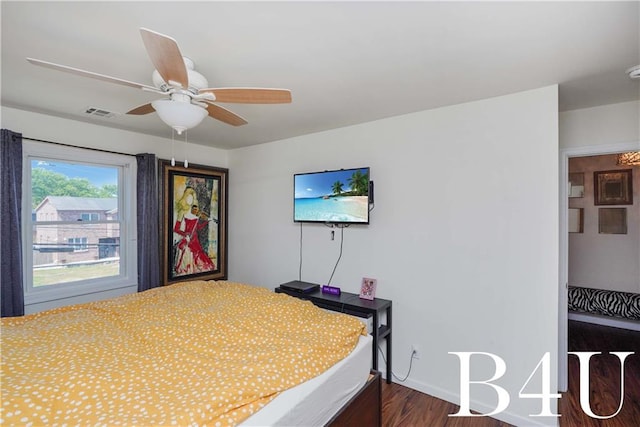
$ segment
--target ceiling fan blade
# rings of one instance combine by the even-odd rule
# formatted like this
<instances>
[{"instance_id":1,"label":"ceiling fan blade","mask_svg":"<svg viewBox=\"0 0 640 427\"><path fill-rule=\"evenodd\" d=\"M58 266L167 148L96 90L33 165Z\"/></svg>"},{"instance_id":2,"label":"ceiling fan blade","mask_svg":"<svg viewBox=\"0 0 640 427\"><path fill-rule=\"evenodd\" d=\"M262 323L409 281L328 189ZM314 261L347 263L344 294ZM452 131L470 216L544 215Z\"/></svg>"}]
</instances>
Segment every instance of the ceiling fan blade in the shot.
<instances>
[{"instance_id":1,"label":"ceiling fan blade","mask_svg":"<svg viewBox=\"0 0 640 427\"><path fill-rule=\"evenodd\" d=\"M209 88L201 89L198 93L204 93L206 92L214 94L217 102L232 103L264 104L291 103L291 91L287 89L252 88Z\"/></svg>"},{"instance_id":2,"label":"ceiling fan blade","mask_svg":"<svg viewBox=\"0 0 640 427\"><path fill-rule=\"evenodd\" d=\"M183 89L188 89L188 73L181 53L175 40L170 37L145 28L140 28L141 35L148 54L154 66L166 83L170 84L174 82L182 86Z\"/></svg>"},{"instance_id":3,"label":"ceiling fan blade","mask_svg":"<svg viewBox=\"0 0 640 427\"><path fill-rule=\"evenodd\" d=\"M43 67L66 72L107 82L114 83L131 87L150 91L163 94L163 92L154 87L117 78L72 67L57 64L32 58L26 58L29 63Z\"/></svg>"},{"instance_id":4,"label":"ceiling fan blade","mask_svg":"<svg viewBox=\"0 0 640 427\"><path fill-rule=\"evenodd\" d=\"M155 112L155 110L151 104L152 103L148 103L143 105L142 105L135 108L127 112L126 114L135 115L143 115Z\"/></svg>"},{"instance_id":5,"label":"ceiling fan blade","mask_svg":"<svg viewBox=\"0 0 640 427\"><path fill-rule=\"evenodd\" d=\"M240 116L218 105L207 103L207 109L209 116L213 118L234 126L240 126L248 123L246 120Z\"/></svg>"}]
</instances>

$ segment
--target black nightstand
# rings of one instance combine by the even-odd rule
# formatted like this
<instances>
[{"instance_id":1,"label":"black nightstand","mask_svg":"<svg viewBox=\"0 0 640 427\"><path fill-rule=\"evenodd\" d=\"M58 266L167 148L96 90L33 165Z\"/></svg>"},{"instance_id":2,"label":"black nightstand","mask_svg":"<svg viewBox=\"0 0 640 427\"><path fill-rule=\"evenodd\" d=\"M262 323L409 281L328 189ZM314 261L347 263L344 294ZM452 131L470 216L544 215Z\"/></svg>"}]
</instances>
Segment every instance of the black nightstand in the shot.
<instances>
[{"instance_id":1,"label":"black nightstand","mask_svg":"<svg viewBox=\"0 0 640 427\"><path fill-rule=\"evenodd\" d=\"M386 339L386 380L389 385L392 381L392 344L391 340L392 322L392 301L378 298L371 300L360 299L358 294L343 292L338 296L327 294L323 294L320 289L310 293L304 293L279 287L275 288L275 293L283 293L297 298L311 301L316 306L333 311L336 311L357 316L364 317L373 316L373 335L372 361L374 370L378 370L378 344L380 339ZM380 315L386 311L386 325L378 325L379 321Z\"/></svg>"}]
</instances>

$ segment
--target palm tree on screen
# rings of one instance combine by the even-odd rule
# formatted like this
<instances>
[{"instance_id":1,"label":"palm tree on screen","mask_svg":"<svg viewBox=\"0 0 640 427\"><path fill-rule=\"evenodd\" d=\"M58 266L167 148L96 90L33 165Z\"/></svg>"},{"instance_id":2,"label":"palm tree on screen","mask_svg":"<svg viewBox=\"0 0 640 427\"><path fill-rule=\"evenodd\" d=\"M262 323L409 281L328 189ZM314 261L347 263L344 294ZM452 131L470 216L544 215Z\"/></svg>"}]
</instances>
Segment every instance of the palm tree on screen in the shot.
<instances>
[{"instance_id":1,"label":"palm tree on screen","mask_svg":"<svg viewBox=\"0 0 640 427\"><path fill-rule=\"evenodd\" d=\"M349 184L356 195L364 195L367 193L369 184L368 175L364 174L359 170L356 170L349 179Z\"/></svg>"},{"instance_id":2,"label":"palm tree on screen","mask_svg":"<svg viewBox=\"0 0 640 427\"><path fill-rule=\"evenodd\" d=\"M342 193L344 184L342 182L338 181L336 181L332 186L332 190L334 194L339 195Z\"/></svg>"}]
</instances>

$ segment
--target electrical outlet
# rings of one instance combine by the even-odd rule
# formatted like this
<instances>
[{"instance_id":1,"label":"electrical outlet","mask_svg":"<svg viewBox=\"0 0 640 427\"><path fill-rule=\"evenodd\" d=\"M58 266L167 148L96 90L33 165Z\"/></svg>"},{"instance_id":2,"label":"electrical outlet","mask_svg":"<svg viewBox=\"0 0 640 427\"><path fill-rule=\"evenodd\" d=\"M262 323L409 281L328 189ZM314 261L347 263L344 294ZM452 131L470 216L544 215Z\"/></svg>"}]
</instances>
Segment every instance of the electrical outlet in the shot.
<instances>
[{"instance_id":1,"label":"electrical outlet","mask_svg":"<svg viewBox=\"0 0 640 427\"><path fill-rule=\"evenodd\" d=\"M420 352L418 348L415 344L412 344L411 348L412 354L412 358L416 359L420 359Z\"/></svg>"}]
</instances>

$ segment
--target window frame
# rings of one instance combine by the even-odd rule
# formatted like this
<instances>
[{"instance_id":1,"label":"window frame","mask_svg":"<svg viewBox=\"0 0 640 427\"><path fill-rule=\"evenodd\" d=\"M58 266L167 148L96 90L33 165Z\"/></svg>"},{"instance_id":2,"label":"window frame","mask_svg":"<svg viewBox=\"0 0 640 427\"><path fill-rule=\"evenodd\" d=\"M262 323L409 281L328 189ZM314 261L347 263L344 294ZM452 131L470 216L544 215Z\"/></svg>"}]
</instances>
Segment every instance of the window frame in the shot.
<instances>
[{"instance_id":1,"label":"window frame","mask_svg":"<svg viewBox=\"0 0 640 427\"><path fill-rule=\"evenodd\" d=\"M130 287L137 286L137 225L136 208L137 162L135 156L111 153L83 148L57 145L33 141L23 141L22 226L23 258L23 284L25 305L42 303ZM34 221L32 217L32 194L31 159L45 159L64 162L121 168L118 178L119 195L118 200L118 216L116 220L120 228L120 274L115 276L33 287L33 233Z\"/></svg>"}]
</instances>

